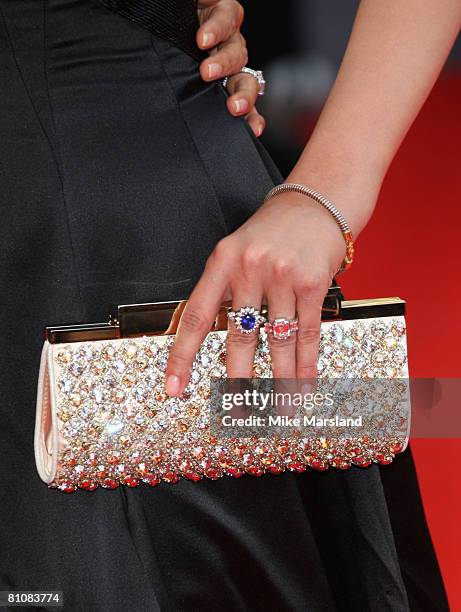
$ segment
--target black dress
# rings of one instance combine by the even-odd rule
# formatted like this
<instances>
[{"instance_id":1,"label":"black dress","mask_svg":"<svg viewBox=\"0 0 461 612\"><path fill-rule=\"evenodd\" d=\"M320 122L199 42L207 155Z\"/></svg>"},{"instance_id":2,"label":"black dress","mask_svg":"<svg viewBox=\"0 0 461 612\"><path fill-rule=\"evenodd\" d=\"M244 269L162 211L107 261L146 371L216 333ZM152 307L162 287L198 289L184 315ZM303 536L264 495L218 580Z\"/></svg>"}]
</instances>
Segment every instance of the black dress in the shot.
<instances>
[{"instance_id":1,"label":"black dress","mask_svg":"<svg viewBox=\"0 0 461 612\"><path fill-rule=\"evenodd\" d=\"M378 466L342 473L308 473L179 484L66 495L47 488L36 474L33 451L36 383L44 325L107 320L108 304L183 299L191 292L216 241L241 225L258 207L265 193L282 178L244 121L229 116L221 83L204 84L198 73L199 56L193 42L197 26L194 0L101 3L96 0L0 0L1 260L1 403L0 589L64 590L65 611L309 610L398 611L412 610L443 610L447 604L420 505L409 452L388 469L387 480L403 480L414 497L390 518L386 499L398 490L394 484L384 491Z\"/></svg>"}]
</instances>

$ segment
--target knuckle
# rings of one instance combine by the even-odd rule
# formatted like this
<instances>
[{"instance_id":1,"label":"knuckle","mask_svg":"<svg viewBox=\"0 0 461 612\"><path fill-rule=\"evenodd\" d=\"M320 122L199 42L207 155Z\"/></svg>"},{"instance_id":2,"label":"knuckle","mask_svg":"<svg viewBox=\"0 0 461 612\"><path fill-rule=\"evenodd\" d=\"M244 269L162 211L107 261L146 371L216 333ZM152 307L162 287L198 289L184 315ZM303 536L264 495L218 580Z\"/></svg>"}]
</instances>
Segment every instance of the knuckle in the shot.
<instances>
[{"instance_id":1,"label":"knuckle","mask_svg":"<svg viewBox=\"0 0 461 612\"><path fill-rule=\"evenodd\" d=\"M221 48L219 52L219 56L218 60L222 68L222 74L230 76L235 72L235 54L231 46L227 45ZM214 59L216 62L216 57Z\"/></svg>"},{"instance_id":2,"label":"knuckle","mask_svg":"<svg viewBox=\"0 0 461 612\"><path fill-rule=\"evenodd\" d=\"M228 262L232 252L232 246L229 239L226 237L218 241L213 250L210 256L213 262Z\"/></svg>"},{"instance_id":3,"label":"knuckle","mask_svg":"<svg viewBox=\"0 0 461 612\"><path fill-rule=\"evenodd\" d=\"M241 66L246 66L247 62L248 64L249 58L248 51L246 45L241 48L241 56L240 60L241 62Z\"/></svg>"},{"instance_id":4,"label":"knuckle","mask_svg":"<svg viewBox=\"0 0 461 612\"><path fill-rule=\"evenodd\" d=\"M246 346L255 347L257 342L258 338L256 334L248 334L240 333L237 329L232 329L228 331L226 340L228 348Z\"/></svg>"},{"instance_id":5,"label":"knuckle","mask_svg":"<svg viewBox=\"0 0 461 612\"><path fill-rule=\"evenodd\" d=\"M237 0L230 0L229 6L232 11L233 15L233 25L235 30L239 30L244 20L245 13L244 8Z\"/></svg>"},{"instance_id":6,"label":"knuckle","mask_svg":"<svg viewBox=\"0 0 461 612\"><path fill-rule=\"evenodd\" d=\"M309 378L316 378L318 373L317 366L316 364L311 364L307 362L300 365L299 364L298 371L298 378L308 379Z\"/></svg>"},{"instance_id":7,"label":"knuckle","mask_svg":"<svg viewBox=\"0 0 461 612\"><path fill-rule=\"evenodd\" d=\"M301 344L312 344L318 342L320 339L320 326L313 327L311 326L303 326L301 325L298 330L297 333L298 342Z\"/></svg>"},{"instance_id":8,"label":"knuckle","mask_svg":"<svg viewBox=\"0 0 461 612\"><path fill-rule=\"evenodd\" d=\"M278 354L283 354L292 352L292 348L296 343L296 335L293 335L286 339L276 338L269 336L269 343L271 350L276 352Z\"/></svg>"},{"instance_id":9,"label":"knuckle","mask_svg":"<svg viewBox=\"0 0 461 612\"><path fill-rule=\"evenodd\" d=\"M272 265L272 276L275 281L280 282L286 281L287 278L291 277L294 271L294 266L292 262L288 260L284 259L279 259L274 261Z\"/></svg>"},{"instance_id":10,"label":"knuckle","mask_svg":"<svg viewBox=\"0 0 461 612\"><path fill-rule=\"evenodd\" d=\"M194 333L205 334L209 331L208 327L208 323L203 313L199 310L195 308L186 308L183 313L181 317L181 326L183 330Z\"/></svg>"},{"instance_id":11,"label":"knuckle","mask_svg":"<svg viewBox=\"0 0 461 612\"><path fill-rule=\"evenodd\" d=\"M255 246L253 247L247 247L244 251L241 257L242 261L242 272L251 272L262 267L264 261L267 255L264 249Z\"/></svg>"},{"instance_id":12,"label":"knuckle","mask_svg":"<svg viewBox=\"0 0 461 612\"><path fill-rule=\"evenodd\" d=\"M328 274L318 273L311 272L308 276L304 276L300 284L300 293L303 295L314 293L322 293L325 289L325 293L327 292L329 285Z\"/></svg>"},{"instance_id":13,"label":"knuckle","mask_svg":"<svg viewBox=\"0 0 461 612\"><path fill-rule=\"evenodd\" d=\"M246 84L248 75L242 74L243 73L238 73L232 77L235 92L239 92L239 95L242 94L247 91ZM239 60L237 70L240 70L241 66Z\"/></svg>"}]
</instances>

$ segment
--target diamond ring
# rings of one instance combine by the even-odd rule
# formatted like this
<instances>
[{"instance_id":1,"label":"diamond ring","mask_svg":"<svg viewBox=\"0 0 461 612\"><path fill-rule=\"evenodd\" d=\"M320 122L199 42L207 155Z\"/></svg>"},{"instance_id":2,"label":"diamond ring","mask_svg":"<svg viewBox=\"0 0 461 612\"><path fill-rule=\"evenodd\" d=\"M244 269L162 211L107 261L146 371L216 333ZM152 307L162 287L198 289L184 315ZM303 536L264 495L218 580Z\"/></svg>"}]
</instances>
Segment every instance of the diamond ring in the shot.
<instances>
[{"instance_id":1,"label":"diamond ring","mask_svg":"<svg viewBox=\"0 0 461 612\"><path fill-rule=\"evenodd\" d=\"M227 314L228 318L234 322L239 332L245 334L254 333L266 320L261 314L259 310L251 306L241 307L238 311L230 310Z\"/></svg>"},{"instance_id":2,"label":"diamond ring","mask_svg":"<svg viewBox=\"0 0 461 612\"><path fill-rule=\"evenodd\" d=\"M249 74L255 78L258 82L259 88L258 95L262 97L265 93L266 87L266 82L264 78L263 72L260 70L255 70L245 66L238 72L240 73ZM224 78L222 85L225 87L227 86L229 78L231 78L228 76Z\"/></svg>"}]
</instances>

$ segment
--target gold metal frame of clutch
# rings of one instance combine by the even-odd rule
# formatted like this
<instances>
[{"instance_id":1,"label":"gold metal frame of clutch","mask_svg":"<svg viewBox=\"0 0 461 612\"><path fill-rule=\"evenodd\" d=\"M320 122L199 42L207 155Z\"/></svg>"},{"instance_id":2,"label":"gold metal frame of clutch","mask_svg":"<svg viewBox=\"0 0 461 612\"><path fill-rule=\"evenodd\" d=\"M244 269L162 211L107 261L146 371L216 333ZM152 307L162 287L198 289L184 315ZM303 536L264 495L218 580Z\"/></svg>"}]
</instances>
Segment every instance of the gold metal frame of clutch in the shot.
<instances>
[{"instance_id":1,"label":"gold metal frame of clutch","mask_svg":"<svg viewBox=\"0 0 461 612\"><path fill-rule=\"evenodd\" d=\"M52 344L58 343L102 340L147 335L172 335L176 333L181 315L188 300L123 305L113 306L110 310L109 321L102 323L50 326L45 327L45 337ZM324 300L322 310L322 321L361 319L374 317L401 316L405 314L405 301L397 297L388 297L371 299L351 300L344 300L339 286L335 284L331 286ZM232 306L231 301L223 302L210 331L226 331L228 326L227 312ZM260 310L263 316L267 316L267 305L263 304Z\"/></svg>"}]
</instances>

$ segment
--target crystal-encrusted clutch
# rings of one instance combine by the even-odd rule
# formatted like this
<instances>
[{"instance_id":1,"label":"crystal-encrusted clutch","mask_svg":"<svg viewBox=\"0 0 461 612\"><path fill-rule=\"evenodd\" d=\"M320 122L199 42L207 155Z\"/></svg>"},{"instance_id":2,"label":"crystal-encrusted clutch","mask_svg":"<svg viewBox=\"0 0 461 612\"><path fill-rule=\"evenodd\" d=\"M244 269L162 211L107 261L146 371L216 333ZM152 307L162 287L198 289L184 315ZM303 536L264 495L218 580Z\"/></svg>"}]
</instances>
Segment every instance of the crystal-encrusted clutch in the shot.
<instances>
[{"instance_id":1,"label":"crystal-encrusted clutch","mask_svg":"<svg viewBox=\"0 0 461 612\"><path fill-rule=\"evenodd\" d=\"M245 475L279 474L285 471L301 472L310 467L324 471L330 466L341 469L355 465L365 467L373 463L388 464L407 446L409 422L406 412L397 413L401 435L345 437L306 436L299 432L267 437L218 437L210 426L210 379L225 377L225 344L229 303L223 305L195 360L190 383L181 397L168 397L164 391L164 370L185 301L118 306L107 323L53 327L47 327L40 367L34 444L37 469L41 478L49 487L72 493L79 488L91 491L99 487L113 489L120 485L134 487L142 484L175 483L181 478L197 481L203 478L238 477ZM325 298L322 312L319 378L352 377L364 380L408 379L404 301L398 298L385 298L345 301L338 286L333 285ZM270 354L266 334L261 330L254 365L254 378L271 378ZM377 416L386 422L386 400L384 396L382 412Z\"/></svg>"}]
</instances>

